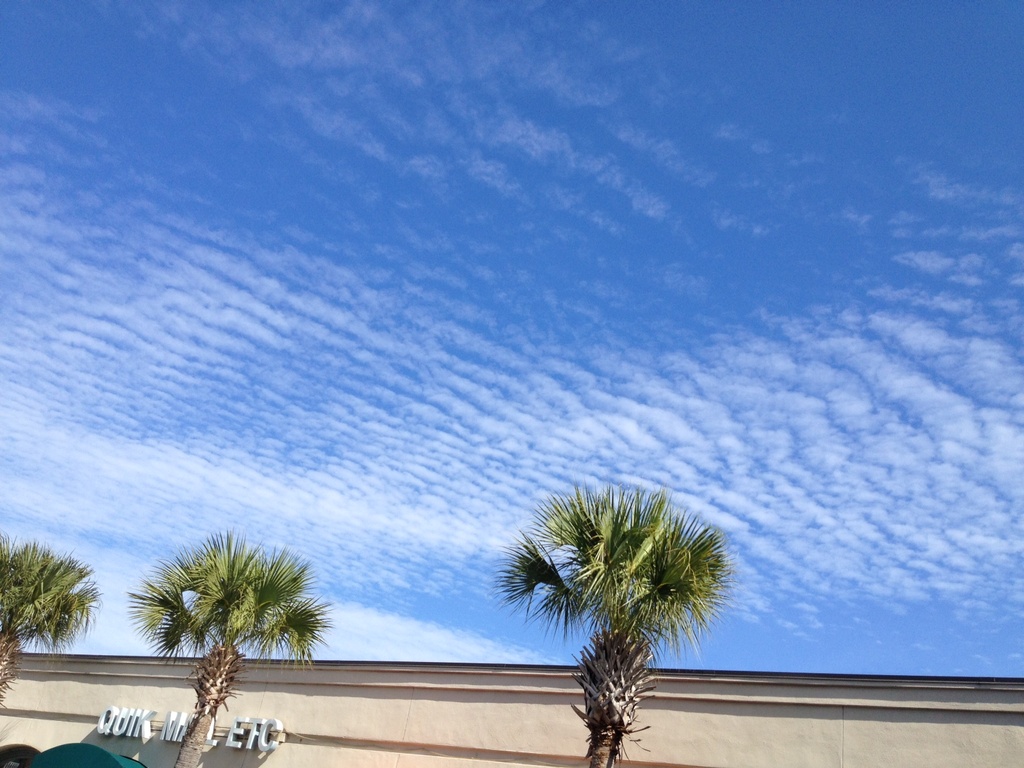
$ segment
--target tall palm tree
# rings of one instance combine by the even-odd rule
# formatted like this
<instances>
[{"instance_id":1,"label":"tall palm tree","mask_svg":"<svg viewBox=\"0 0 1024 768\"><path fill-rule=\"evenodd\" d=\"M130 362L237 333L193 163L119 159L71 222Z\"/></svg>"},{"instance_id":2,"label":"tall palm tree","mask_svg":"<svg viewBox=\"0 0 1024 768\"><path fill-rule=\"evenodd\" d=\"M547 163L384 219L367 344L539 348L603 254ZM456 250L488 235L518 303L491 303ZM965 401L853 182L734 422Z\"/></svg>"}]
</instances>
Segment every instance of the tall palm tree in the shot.
<instances>
[{"instance_id":1,"label":"tall palm tree","mask_svg":"<svg viewBox=\"0 0 1024 768\"><path fill-rule=\"evenodd\" d=\"M182 550L174 559L160 563L151 577L144 580L139 591L129 594L129 612L134 625L159 654L169 656L193 655L200 657L193 673L193 687L197 696L194 713L184 735L175 768L196 768L208 733L219 709L236 694L246 655L262 658L281 656L299 662L311 661L313 649L324 641L324 634L330 627L329 606L310 595L313 582L311 565L284 550L267 551L247 544L244 538L229 533L212 536L198 548Z\"/></svg>"},{"instance_id":2,"label":"tall palm tree","mask_svg":"<svg viewBox=\"0 0 1024 768\"><path fill-rule=\"evenodd\" d=\"M575 678L584 691L584 709L574 708L589 728L590 768L612 768L618 760L624 739L639 730L635 722L638 704L654 687L653 662L655 652L664 645L678 651L685 643L695 647L726 602L734 567L722 531L674 508L668 493L610 487L598 492L577 486L570 494L552 496L538 508L534 525L507 550L498 578L498 594L504 602L566 635L585 630L591 638L579 657Z\"/></svg>"},{"instance_id":3,"label":"tall palm tree","mask_svg":"<svg viewBox=\"0 0 1024 768\"><path fill-rule=\"evenodd\" d=\"M69 555L57 553L45 546L34 542L18 544L0 532L0 706L17 674L22 650L33 646L45 651L58 652L67 648L90 627L99 603L99 592L92 579L92 569Z\"/></svg>"}]
</instances>

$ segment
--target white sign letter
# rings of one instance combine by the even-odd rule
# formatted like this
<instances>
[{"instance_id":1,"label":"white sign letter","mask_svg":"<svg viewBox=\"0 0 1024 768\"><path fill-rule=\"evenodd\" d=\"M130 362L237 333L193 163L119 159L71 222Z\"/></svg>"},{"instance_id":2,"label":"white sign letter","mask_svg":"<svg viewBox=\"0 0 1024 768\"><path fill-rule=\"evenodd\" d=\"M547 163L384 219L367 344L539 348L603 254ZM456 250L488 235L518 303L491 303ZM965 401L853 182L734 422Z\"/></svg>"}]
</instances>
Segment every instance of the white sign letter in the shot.
<instances>
[{"instance_id":1,"label":"white sign letter","mask_svg":"<svg viewBox=\"0 0 1024 768\"><path fill-rule=\"evenodd\" d=\"M281 733L284 729L282 722L276 719L270 719L264 721L260 730L260 734L258 740L258 747L260 751L267 752L274 751L278 746L278 741L271 738L272 730Z\"/></svg>"},{"instance_id":2,"label":"white sign letter","mask_svg":"<svg viewBox=\"0 0 1024 768\"><path fill-rule=\"evenodd\" d=\"M99 717L97 728L97 732L102 735L110 735L112 724L117 717L120 711L118 707L114 706L109 706Z\"/></svg>"},{"instance_id":3,"label":"white sign letter","mask_svg":"<svg viewBox=\"0 0 1024 768\"><path fill-rule=\"evenodd\" d=\"M189 715L182 712L171 711L167 713L160 736L161 740L181 742L188 723Z\"/></svg>"},{"instance_id":4,"label":"white sign letter","mask_svg":"<svg viewBox=\"0 0 1024 768\"><path fill-rule=\"evenodd\" d=\"M234 748L241 748L243 745L240 739L245 737L246 729L242 726L251 723L251 719L244 717L236 717L225 739L225 745Z\"/></svg>"},{"instance_id":5,"label":"white sign letter","mask_svg":"<svg viewBox=\"0 0 1024 768\"><path fill-rule=\"evenodd\" d=\"M150 720L156 713L155 711L141 710L138 710L138 717L129 735L137 738L141 737L144 740L148 740L152 736Z\"/></svg>"},{"instance_id":6,"label":"white sign letter","mask_svg":"<svg viewBox=\"0 0 1024 768\"><path fill-rule=\"evenodd\" d=\"M132 711L128 708L122 708L113 722L111 729L111 733L116 736L124 735L127 730Z\"/></svg>"}]
</instances>

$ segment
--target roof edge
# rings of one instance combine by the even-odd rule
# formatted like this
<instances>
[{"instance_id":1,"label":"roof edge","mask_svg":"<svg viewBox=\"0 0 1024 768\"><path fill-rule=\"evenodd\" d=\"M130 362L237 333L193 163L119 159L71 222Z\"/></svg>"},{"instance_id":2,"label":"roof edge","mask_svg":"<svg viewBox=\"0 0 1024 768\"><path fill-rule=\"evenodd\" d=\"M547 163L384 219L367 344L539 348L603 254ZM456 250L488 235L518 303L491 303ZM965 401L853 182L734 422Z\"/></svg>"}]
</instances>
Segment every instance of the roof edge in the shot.
<instances>
[{"instance_id":1,"label":"roof edge","mask_svg":"<svg viewBox=\"0 0 1024 768\"><path fill-rule=\"evenodd\" d=\"M900 685L1008 686L1024 688L1024 677L884 674L737 670L673 668L656 668L655 672L659 677L712 679L747 682L840 683ZM576 669L575 665L554 665L515 663L353 660L316 660L303 664L280 660L250 660L254 667L304 666L312 668L322 667L377 668L450 671L511 672L569 674ZM142 663L194 664L198 659L194 657L169 657L128 655L24 653L23 659L53 660L68 659L85 662L92 661Z\"/></svg>"}]
</instances>

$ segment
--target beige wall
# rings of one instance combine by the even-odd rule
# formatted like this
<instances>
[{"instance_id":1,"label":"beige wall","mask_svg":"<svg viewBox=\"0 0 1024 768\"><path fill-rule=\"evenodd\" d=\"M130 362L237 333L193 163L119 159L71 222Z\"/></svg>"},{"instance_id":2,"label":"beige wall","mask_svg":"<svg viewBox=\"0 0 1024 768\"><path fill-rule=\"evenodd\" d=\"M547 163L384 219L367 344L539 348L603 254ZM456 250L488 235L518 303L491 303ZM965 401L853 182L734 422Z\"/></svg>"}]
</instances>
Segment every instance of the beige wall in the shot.
<instances>
[{"instance_id":1,"label":"beige wall","mask_svg":"<svg viewBox=\"0 0 1024 768\"><path fill-rule=\"evenodd\" d=\"M868 766L987 766L1024 765L1024 680L1004 681L847 678L673 672L663 677L654 697L643 705L641 743L627 746L627 757L637 765L731 768L860 768ZM208 768L334 768L496 768L513 764L550 766L581 765L587 731L569 707L581 698L568 670L561 668L321 663L305 670L266 664L250 670L243 690L220 718L219 738L235 716L278 718L285 725L284 743L273 753L209 747L202 763ZM178 745L159 740L159 728L168 710L190 711L195 699L186 681L189 665L134 658L29 656L0 713L0 745L26 744L42 750L61 743L87 741L159 768L171 767ZM148 741L96 734L97 717L109 705L155 709L154 737Z\"/></svg>"}]
</instances>

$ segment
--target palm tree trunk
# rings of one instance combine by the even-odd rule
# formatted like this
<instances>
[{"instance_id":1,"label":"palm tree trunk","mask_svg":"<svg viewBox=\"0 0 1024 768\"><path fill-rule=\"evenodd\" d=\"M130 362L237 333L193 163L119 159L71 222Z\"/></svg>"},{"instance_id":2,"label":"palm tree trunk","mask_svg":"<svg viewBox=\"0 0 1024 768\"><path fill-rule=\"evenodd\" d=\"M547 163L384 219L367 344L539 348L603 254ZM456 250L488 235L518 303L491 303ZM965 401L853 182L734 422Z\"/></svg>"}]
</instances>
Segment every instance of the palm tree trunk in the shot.
<instances>
[{"instance_id":1,"label":"palm tree trunk","mask_svg":"<svg viewBox=\"0 0 1024 768\"><path fill-rule=\"evenodd\" d=\"M193 687L197 695L196 711L210 714L215 717L220 707L225 705L227 699L235 696L235 690L244 665L244 655L232 645L215 645L198 663L195 669Z\"/></svg>"},{"instance_id":2,"label":"palm tree trunk","mask_svg":"<svg viewBox=\"0 0 1024 768\"><path fill-rule=\"evenodd\" d=\"M620 748L615 742L617 741L621 742L621 737L615 739L614 735L609 732L604 732L595 744L592 737L589 755L590 757L590 768L614 768Z\"/></svg>"},{"instance_id":3,"label":"palm tree trunk","mask_svg":"<svg viewBox=\"0 0 1024 768\"><path fill-rule=\"evenodd\" d=\"M16 636L6 633L0 633L0 706L2 706L7 692L17 675L21 654L21 645Z\"/></svg>"},{"instance_id":4,"label":"palm tree trunk","mask_svg":"<svg viewBox=\"0 0 1024 768\"><path fill-rule=\"evenodd\" d=\"M193 687L197 695L195 712L185 733L174 768L197 768L211 726L221 706L225 705L226 700L234 696L243 667L244 655L231 645L216 645L198 662L193 674L194 678Z\"/></svg>"},{"instance_id":5,"label":"palm tree trunk","mask_svg":"<svg viewBox=\"0 0 1024 768\"><path fill-rule=\"evenodd\" d=\"M624 739L643 729L635 726L637 707L655 686L650 665L652 655L649 644L641 639L634 639L623 633L602 631L595 634L581 653L574 679L582 686L584 695L584 710L573 707L590 731L588 756L592 768L613 768L621 754Z\"/></svg>"},{"instance_id":6,"label":"palm tree trunk","mask_svg":"<svg viewBox=\"0 0 1024 768\"><path fill-rule=\"evenodd\" d=\"M174 768L197 768L202 754L210 727L213 721L213 714L198 711L190 722L184 735Z\"/></svg>"}]
</instances>

